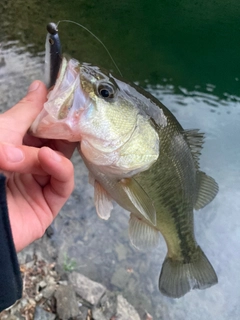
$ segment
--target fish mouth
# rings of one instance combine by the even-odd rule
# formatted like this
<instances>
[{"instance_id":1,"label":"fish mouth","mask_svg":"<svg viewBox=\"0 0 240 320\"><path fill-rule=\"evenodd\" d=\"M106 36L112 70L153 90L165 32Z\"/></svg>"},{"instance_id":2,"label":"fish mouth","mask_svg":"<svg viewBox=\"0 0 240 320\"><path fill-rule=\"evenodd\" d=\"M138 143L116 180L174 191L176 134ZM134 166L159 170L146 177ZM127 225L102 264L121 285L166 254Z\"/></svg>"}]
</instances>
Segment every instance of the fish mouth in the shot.
<instances>
[{"instance_id":1,"label":"fish mouth","mask_svg":"<svg viewBox=\"0 0 240 320\"><path fill-rule=\"evenodd\" d=\"M89 101L89 99L82 89L80 81L80 63L74 59L67 60L66 58L63 58L58 77L55 85L49 92L46 101L42 110L30 127L29 132L32 135L40 138L53 139L64 139L73 142L77 142L81 140L78 124L81 113Z\"/></svg>"}]
</instances>

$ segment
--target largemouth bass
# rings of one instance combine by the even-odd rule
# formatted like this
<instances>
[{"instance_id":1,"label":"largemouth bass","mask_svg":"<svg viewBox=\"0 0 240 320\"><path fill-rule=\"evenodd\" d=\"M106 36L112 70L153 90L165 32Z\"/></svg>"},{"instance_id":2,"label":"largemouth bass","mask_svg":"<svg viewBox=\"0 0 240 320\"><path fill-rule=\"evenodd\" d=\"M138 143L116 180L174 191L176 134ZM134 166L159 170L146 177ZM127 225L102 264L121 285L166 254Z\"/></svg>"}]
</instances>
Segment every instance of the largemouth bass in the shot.
<instances>
[{"instance_id":1,"label":"largemouth bass","mask_svg":"<svg viewBox=\"0 0 240 320\"><path fill-rule=\"evenodd\" d=\"M52 139L63 139L74 142L79 142L79 152L89 171L89 181L94 187L94 197L96 210L100 218L109 219L112 208L112 200L130 212L129 234L132 244L139 249L151 248L157 245L160 231L166 242L168 250L159 279L159 288L162 293L170 297L179 298L192 289L204 289L217 283L216 273L195 239L194 232L193 210L202 208L213 200L219 189L214 179L199 170L199 157L203 142L203 134L196 130L184 130L174 116L163 104L150 94L134 84L129 84L94 66L71 59L63 58L56 84L49 93L43 109L30 128L30 132L37 137Z\"/></svg>"}]
</instances>

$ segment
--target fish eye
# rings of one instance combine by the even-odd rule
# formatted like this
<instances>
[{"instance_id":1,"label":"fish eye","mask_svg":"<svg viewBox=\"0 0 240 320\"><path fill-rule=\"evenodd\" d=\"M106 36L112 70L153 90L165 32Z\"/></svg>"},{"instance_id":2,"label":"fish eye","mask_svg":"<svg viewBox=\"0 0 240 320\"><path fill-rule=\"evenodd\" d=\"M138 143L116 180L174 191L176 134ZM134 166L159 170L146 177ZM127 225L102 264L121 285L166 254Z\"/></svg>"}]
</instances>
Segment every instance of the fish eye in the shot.
<instances>
[{"instance_id":1,"label":"fish eye","mask_svg":"<svg viewBox=\"0 0 240 320\"><path fill-rule=\"evenodd\" d=\"M99 85L97 89L99 95L104 98L114 98L115 91L116 91L113 85L109 83L103 83L99 84Z\"/></svg>"}]
</instances>

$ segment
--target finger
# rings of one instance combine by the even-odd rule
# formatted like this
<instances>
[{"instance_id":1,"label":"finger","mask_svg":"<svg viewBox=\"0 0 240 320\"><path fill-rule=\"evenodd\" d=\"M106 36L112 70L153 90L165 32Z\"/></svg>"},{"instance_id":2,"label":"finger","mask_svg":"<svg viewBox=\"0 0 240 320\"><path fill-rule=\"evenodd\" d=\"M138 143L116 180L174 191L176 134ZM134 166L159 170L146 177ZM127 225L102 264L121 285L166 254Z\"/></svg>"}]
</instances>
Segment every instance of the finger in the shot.
<instances>
[{"instance_id":1,"label":"finger","mask_svg":"<svg viewBox=\"0 0 240 320\"><path fill-rule=\"evenodd\" d=\"M46 99L47 94L47 90L45 86L42 82L37 80L32 83L26 96L18 103L13 107L1 115L1 121L4 127L8 126L6 127L13 129L19 133L24 135L34 120L41 110Z\"/></svg>"},{"instance_id":2,"label":"finger","mask_svg":"<svg viewBox=\"0 0 240 320\"><path fill-rule=\"evenodd\" d=\"M49 184L46 185L43 190L45 198L48 204L52 211L54 217L55 217L66 201L72 192L74 187L74 172L72 163L65 157L59 154L51 149L47 147L42 147L39 152L39 160L41 165L45 172L51 176Z\"/></svg>"},{"instance_id":3,"label":"finger","mask_svg":"<svg viewBox=\"0 0 240 320\"><path fill-rule=\"evenodd\" d=\"M24 137L23 142L24 145L38 147L47 146L56 151L57 151L61 152L64 156L70 159L73 153L77 146L78 146L79 142L70 142L66 140L60 140L44 139L35 137L28 134L27 133Z\"/></svg>"},{"instance_id":4,"label":"finger","mask_svg":"<svg viewBox=\"0 0 240 320\"><path fill-rule=\"evenodd\" d=\"M46 143L44 143L43 139L38 138L30 135L31 134L26 133L26 134L23 139L23 145L37 147L39 148L43 146L44 145L46 145Z\"/></svg>"},{"instance_id":5,"label":"finger","mask_svg":"<svg viewBox=\"0 0 240 320\"><path fill-rule=\"evenodd\" d=\"M13 145L4 143L0 143L0 171L6 171L22 173L28 173L42 175L47 175L42 168L39 161L38 156L39 149L37 148L24 146L16 147Z\"/></svg>"},{"instance_id":6,"label":"finger","mask_svg":"<svg viewBox=\"0 0 240 320\"><path fill-rule=\"evenodd\" d=\"M65 155L65 157L69 158L70 159L73 153L77 146L78 146L79 142L71 142L64 140L50 140L45 142L45 145L49 146L52 149L60 152Z\"/></svg>"}]
</instances>

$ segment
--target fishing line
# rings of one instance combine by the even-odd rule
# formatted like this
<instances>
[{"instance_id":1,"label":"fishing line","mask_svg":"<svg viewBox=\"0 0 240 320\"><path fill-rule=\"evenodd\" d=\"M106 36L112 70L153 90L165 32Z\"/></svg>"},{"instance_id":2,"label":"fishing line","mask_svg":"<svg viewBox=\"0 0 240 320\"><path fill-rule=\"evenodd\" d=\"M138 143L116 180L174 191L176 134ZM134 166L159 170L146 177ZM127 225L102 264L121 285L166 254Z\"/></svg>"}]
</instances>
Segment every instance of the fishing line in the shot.
<instances>
[{"instance_id":1,"label":"fishing line","mask_svg":"<svg viewBox=\"0 0 240 320\"><path fill-rule=\"evenodd\" d=\"M110 58L116 68L121 76L122 76L122 74L120 70L114 60L112 56L107 48L103 42L93 33L87 28L79 23L76 22L71 20L61 20L57 22L57 28L58 26L61 22L66 22L74 24L79 26L91 34L95 39L99 41L102 46L103 46Z\"/></svg>"}]
</instances>

